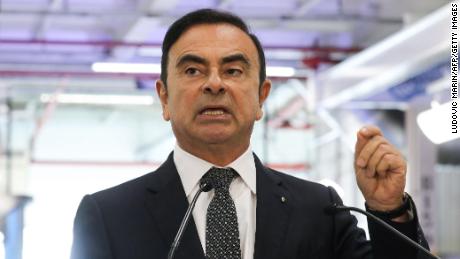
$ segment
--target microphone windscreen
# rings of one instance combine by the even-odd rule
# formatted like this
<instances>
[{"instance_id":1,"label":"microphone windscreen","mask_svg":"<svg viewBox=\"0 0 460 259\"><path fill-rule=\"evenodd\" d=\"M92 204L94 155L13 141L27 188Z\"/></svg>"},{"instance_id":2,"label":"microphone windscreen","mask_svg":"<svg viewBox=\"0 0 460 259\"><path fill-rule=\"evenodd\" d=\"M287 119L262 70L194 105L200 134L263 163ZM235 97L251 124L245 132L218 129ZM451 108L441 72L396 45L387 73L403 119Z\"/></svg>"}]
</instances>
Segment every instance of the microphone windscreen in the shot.
<instances>
[{"instance_id":1,"label":"microphone windscreen","mask_svg":"<svg viewBox=\"0 0 460 259\"><path fill-rule=\"evenodd\" d=\"M202 178L200 181L200 189L204 192L208 192L213 189L213 187L210 179L208 178Z\"/></svg>"}]
</instances>

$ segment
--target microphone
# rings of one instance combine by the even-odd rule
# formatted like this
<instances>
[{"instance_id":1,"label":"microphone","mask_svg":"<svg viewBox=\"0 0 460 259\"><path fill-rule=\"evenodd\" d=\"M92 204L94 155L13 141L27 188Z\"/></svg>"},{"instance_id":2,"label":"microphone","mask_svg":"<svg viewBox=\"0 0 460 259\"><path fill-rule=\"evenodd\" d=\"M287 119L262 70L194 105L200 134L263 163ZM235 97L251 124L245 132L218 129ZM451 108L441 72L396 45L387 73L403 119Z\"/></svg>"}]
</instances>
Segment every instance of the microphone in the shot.
<instances>
[{"instance_id":1,"label":"microphone","mask_svg":"<svg viewBox=\"0 0 460 259\"><path fill-rule=\"evenodd\" d=\"M427 255L431 258L440 259L441 258L433 254L428 250L408 237L397 230L383 220L368 212L358 208L339 205L334 203L334 204L328 206L324 208L324 212L329 215L333 215L339 212L344 211L353 211L357 212L366 216L383 227L402 239L407 243L419 250L423 251Z\"/></svg>"},{"instance_id":2,"label":"microphone","mask_svg":"<svg viewBox=\"0 0 460 259\"><path fill-rule=\"evenodd\" d=\"M174 255L177 250L184 232L188 224L197 200L199 196L202 192L208 192L213 189L212 183L211 183L210 179L205 179L201 178L200 183L199 189L192 200L183 218L180 226L169 251L167 259L173 259Z\"/></svg>"}]
</instances>

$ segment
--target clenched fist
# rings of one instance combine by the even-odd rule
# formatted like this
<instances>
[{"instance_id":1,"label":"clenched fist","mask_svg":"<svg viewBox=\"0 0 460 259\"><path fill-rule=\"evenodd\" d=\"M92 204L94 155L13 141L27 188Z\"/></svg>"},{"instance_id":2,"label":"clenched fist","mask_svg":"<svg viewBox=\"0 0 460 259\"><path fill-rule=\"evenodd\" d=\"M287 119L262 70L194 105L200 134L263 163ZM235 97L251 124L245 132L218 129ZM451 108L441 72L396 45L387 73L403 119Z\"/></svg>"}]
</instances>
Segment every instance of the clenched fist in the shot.
<instances>
[{"instance_id":1,"label":"clenched fist","mask_svg":"<svg viewBox=\"0 0 460 259\"><path fill-rule=\"evenodd\" d=\"M385 139L380 129L374 126L367 126L358 131L355 152L355 161L354 161L357 183L365 199L367 204L371 209L381 211L390 211L402 205L406 178L407 167L405 159L397 149Z\"/></svg>"}]
</instances>

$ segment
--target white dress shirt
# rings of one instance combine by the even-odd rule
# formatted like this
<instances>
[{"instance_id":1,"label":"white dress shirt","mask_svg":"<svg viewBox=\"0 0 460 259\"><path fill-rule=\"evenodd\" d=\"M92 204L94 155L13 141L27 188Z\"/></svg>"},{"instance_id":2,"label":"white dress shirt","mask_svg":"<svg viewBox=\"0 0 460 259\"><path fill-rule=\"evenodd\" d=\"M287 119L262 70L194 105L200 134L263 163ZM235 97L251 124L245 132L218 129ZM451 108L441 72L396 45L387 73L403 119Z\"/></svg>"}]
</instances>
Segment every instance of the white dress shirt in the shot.
<instances>
[{"instance_id":1,"label":"white dress shirt","mask_svg":"<svg viewBox=\"0 0 460 259\"><path fill-rule=\"evenodd\" d=\"M235 202L239 231L242 259L252 259L254 254L255 233L256 219L256 171L254 159L251 148L248 148L242 155L225 167L231 167L240 175L232 181L229 191L232 198ZM185 151L176 142L173 155L174 161L189 203L191 202L199 187L199 181L206 172L213 166L218 167ZM214 195L214 189L209 192L202 193L198 199L195 207L193 211L193 217L204 252L206 253L206 215L208 206Z\"/></svg>"}]
</instances>

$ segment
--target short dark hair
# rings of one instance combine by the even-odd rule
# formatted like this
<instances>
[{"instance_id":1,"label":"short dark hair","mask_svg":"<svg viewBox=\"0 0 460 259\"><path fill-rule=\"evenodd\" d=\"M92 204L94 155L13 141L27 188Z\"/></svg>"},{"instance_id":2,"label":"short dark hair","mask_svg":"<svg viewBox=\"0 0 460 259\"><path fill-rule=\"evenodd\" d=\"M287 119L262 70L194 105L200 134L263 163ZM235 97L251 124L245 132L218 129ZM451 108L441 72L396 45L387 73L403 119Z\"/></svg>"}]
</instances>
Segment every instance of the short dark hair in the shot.
<instances>
[{"instance_id":1,"label":"short dark hair","mask_svg":"<svg viewBox=\"0 0 460 259\"><path fill-rule=\"evenodd\" d=\"M166 87L168 82L166 82L168 73L167 69L169 52L172 46L180 37L184 33L193 26L201 24L230 24L240 29L247 34L255 45L258 53L260 67L259 76L259 85L262 85L266 78L265 56L260 42L256 36L250 32L246 23L239 17L231 13L227 12L210 9L201 9L194 11L187 14L175 21L169 28L165 35L162 46L161 71L160 77Z\"/></svg>"}]
</instances>

